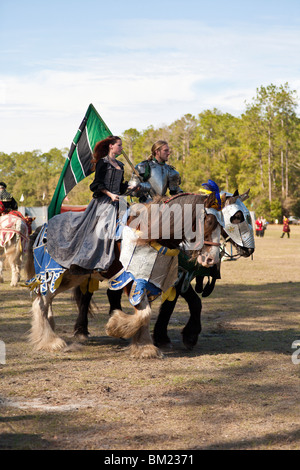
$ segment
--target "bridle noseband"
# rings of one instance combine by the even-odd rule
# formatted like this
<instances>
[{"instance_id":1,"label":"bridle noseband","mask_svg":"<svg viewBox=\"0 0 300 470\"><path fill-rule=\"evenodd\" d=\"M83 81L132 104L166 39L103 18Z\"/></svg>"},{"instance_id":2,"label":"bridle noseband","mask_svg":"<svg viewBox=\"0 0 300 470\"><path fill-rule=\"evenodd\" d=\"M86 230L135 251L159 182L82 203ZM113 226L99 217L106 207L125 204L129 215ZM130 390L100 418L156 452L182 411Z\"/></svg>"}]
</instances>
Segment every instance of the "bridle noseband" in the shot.
<instances>
[{"instance_id":1,"label":"bridle noseband","mask_svg":"<svg viewBox=\"0 0 300 470\"><path fill-rule=\"evenodd\" d=\"M213 246L219 246L220 248L221 244L221 243L216 242L204 241L204 245Z\"/></svg>"}]
</instances>

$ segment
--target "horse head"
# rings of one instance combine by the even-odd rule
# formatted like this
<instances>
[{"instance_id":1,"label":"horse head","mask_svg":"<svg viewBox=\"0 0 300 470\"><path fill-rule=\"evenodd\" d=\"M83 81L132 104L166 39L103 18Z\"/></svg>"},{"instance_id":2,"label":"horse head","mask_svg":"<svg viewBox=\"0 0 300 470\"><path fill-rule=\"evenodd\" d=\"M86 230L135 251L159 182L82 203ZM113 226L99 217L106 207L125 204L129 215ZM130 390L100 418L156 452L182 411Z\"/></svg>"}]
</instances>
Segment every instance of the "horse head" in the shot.
<instances>
[{"instance_id":1,"label":"horse head","mask_svg":"<svg viewBox=\"0 0 300 470\"><path fill-rule=\"evenodd\" d=\"M197 262L204 267L208 268L213 266L217 264L220 260L220 244L221 230L224 224L223 219L222 213L215 208L215 193L213 192L208 196L204 202L205 211L204 224L204 239L203 246L199 253L197 257Z\"/></svg>"},{"instance_id":2,"label":"horse head","mask_svg":"<svg viewBox=\"0 0 300 470\"><path fill-rule=\"evenodd\" d=\"M221 197L225 197L225 203L222 211L224 218L225 225L221 232L224 239L230 241L235 247L239 256L248 257L254 252L255 247L254 236L251 218L249 211L243 202L249 197L250 188L240 196L237 189L233 195L224 192Z\"/></svg>"}]
</instances>

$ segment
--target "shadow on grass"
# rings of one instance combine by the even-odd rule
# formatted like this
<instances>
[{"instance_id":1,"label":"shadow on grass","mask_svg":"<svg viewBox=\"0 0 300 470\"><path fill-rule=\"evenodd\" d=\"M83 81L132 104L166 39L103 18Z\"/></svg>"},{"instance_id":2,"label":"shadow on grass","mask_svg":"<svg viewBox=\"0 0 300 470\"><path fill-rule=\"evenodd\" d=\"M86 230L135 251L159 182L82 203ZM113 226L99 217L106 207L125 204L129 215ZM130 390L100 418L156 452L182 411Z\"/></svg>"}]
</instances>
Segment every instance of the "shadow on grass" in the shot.
<instances>
[{"instance_id":1,"label":"shadow on grass","mask_svg":"<svg viewBox=\"0 0 300 470\"><path fill-rule=\"evenodd\" d=\"M187 351L182 344L180 331L189 318L188 304L180 296L171 319L181 318L177 326L171 323L168 329L168 333L173 343L173 350L163 351L168 356L180 356L184 355L189 357L201 354L211 354L245 352L275 351L279 353L290 354L292 342L299 337L296 318L291 318L291 312L300 311L300 283L269 283L258 285L216 285L215 289L209 298L202 298L204 313L206 302L211 310L210 315L202 315L202 322L203 330L195 347L192 351ZM107 286L101 287L94 296L96 314L89 324L96 334L92 334L87 342L85 347L104 345L125 345L129 343L105 336L105 325L108 319L108 313L99 313L99 307L108 311L108 303L106 295ZM58 333L66 339L68 343L73 342L72 334L77 315L77 307L71 298L70 291L62 295L54 299L53 306ZM12 314L9 318L1 320L1 335L5 341L15 336L18 340L28 333L30 316L23 313ZM17 295L12 288L5 295L5 306L0 307L5 313L13 307ZM235 319L249 321L249 317L253 322L254 328L244 329L234 325ZM220 311L226 313L220 318L214 316L214 311L216 316ZM157 311L160 305L157 299L154 306ZM28 299L28 293L24 291L24 299ZM22 305L17 305L18 312ZM128 311L128 307L123 310Z\"/></svg>"},{"instance_id":2,"label":"shadow on grass","mask_svg":"<svg viewBox=\"0 0 300 470\"><path fill-rule=\"evenodd\" d=\"M254 449L262 448L266 450L270 447L274 448L274 446L280 447L281 446L287 446L296 442L300 440L300 429L291 432L277 433L269 433L264 436L250 439L246 439L234 441L226 442L217 442L213 445L209 446L198 447L188 450L231 450L240 449L240 450L253 448Z\"/></svg>"}]
</instances>

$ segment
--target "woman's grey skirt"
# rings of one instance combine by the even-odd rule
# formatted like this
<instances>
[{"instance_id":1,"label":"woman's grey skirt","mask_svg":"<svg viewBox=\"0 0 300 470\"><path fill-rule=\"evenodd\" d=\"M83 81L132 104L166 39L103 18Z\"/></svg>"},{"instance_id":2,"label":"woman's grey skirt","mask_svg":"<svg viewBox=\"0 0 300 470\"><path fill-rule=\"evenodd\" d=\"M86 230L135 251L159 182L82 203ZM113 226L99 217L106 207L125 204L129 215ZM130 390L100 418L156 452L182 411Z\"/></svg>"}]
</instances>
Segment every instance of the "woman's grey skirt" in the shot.
<instances>
[{"instance_id":1,"label":"woman's grey skirt","mask_svg":"<svg viewBox=\"0 0 300 470\"><path fill-rule=\"evenodd\" d=\"M104 196L99 199L93 199L84 212L66 212L53 217L48 221L47 240L47 246L48 252L53 259L63 267L69 269L72 264L87 269L96 269L102 271L108 270L114 259L114 249L117 212L118 204L112 202L108 196Z\"/></svg>"}]
</instances>

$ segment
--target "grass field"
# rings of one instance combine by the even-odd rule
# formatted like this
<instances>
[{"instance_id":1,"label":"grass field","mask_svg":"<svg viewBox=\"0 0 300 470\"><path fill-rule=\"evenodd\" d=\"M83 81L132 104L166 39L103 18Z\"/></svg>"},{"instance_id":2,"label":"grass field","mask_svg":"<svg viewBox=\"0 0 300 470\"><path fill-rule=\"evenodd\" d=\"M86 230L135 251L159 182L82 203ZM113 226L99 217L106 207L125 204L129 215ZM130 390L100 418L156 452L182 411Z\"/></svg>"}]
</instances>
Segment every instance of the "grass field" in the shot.
<instances>
[{"instance_id":1,"label":"grass field","mask_svg":"<svg viewBox=\"0 0 300 470\"><path fill-rule=\"evenodd\" d=\"M9 287L9 272L5 271L5 283L0 285L0 339L6 345L6 363L0 366L0 449L166 450L239 449L300 449L300 410L299 397L300 375L300 354L292 346L294 341L299 340L300 300L300 226L291 226L291 239L280 238L282 226L269 226L263 238L256 238L256 248L253 258L222 262L221 276L212 295L203 300L202 321L203 330L194 351L187 351L182 344L180 332L188 318L187 306L183 299L179 300L169 326L173 349L166 351L163 359L135 361L126 354L127 342L107 337L104 329L108 316L108 303L106 297L106 284L94 295L96 302L95 314L90 320L90 340L84 345L77 345L72 337L76 311L69 292L58 297L54 302L57 330L70 345L68 351L57 353L35 353L25 339L30 326L30 313L31 300L26 287ZM153 305L153 325L157 315L160 301L156 300ZM125 310L129 311L129 303L125 301Z\"/></svg>"}]
</instances>

